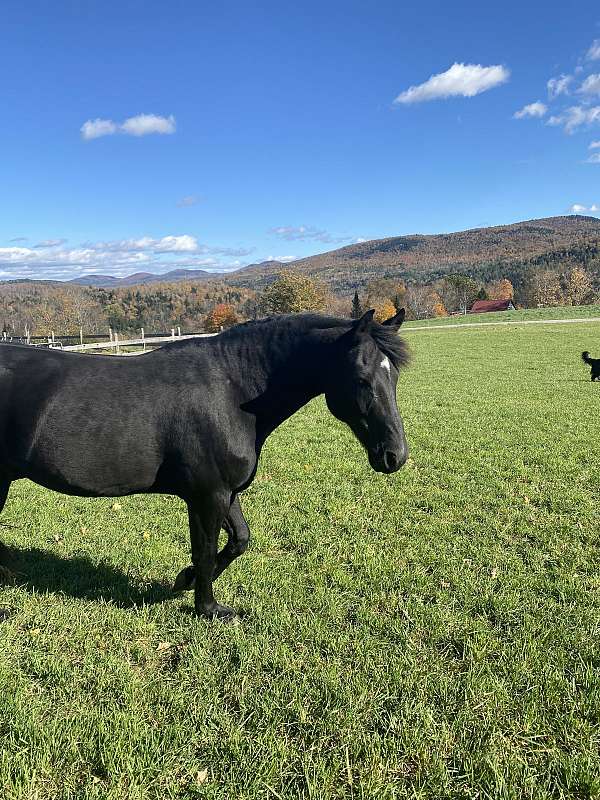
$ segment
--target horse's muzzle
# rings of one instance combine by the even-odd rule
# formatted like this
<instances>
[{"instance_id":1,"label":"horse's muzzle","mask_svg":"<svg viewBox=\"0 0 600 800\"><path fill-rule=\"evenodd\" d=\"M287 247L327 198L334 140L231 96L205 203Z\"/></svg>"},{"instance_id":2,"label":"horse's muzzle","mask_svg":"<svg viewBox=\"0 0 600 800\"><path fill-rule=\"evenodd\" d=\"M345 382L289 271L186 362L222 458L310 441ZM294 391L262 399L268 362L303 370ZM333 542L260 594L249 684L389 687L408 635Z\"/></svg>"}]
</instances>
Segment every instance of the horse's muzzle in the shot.
<instances>
[{"instance_id":1,"label":"horse's muzzle","mask_svg":"<svg viewBox=\"0 0 600 800\"><path fill-rule=\"evenodd\" d=\"M386 474L390 474L399 470L406 462L408 458L408 448L405 443L401 448L395 449L386 449L383 447L378 447L375 453L369 453L369 460L372 467L375 471Z\"/></svg>"}]
</instances>

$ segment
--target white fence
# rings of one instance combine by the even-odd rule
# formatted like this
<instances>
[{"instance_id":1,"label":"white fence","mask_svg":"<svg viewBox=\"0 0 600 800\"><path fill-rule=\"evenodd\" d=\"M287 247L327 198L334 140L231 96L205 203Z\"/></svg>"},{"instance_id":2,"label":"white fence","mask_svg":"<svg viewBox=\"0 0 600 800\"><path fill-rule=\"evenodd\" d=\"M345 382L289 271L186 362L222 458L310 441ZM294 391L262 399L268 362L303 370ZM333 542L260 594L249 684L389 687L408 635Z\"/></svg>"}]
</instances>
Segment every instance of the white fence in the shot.
<instances>
[{"instance_id":1,"label":"white fence","mask_svg":"<svg viewBox=\"0 0 600 800\"><path fill-rule=\"evenodd\" d=\"M180 335L149 337L142 336L141 338L120 340L118 334L114 333L111 341L107 341L81 344L77 345L64 345L56 340L46 345L52 348L58 348L70 351L81 351L101 350L112 349L117 355L122 347L135 346L142 346L144 352L147 346L152 346L161 344L168 342L199 338L209 337L217 335L213 333L202 334Z\"/></svg>"}]
</instances>

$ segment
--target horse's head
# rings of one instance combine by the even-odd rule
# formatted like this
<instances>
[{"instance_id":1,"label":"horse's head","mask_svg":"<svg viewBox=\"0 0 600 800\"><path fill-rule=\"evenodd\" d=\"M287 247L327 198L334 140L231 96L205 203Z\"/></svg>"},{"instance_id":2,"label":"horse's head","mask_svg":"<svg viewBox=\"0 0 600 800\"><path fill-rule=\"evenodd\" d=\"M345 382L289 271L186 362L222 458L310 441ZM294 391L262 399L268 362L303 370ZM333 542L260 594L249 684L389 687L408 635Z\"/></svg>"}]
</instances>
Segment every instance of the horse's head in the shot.
<instances>
[{"instance_id":1,"label":"horse's head","mask_svg":"<svg viewBox=\"0 0 600 800\"><path fill-rule=\"evenodd\" d=\"M335 416L349 426L368 453L369 461L374 470L388 474L397 471L407 460L408 448L400 415L397 408L396 387L400 367L408 361L405 344L396 334L404 320L405 312L403 308L393 317L380 324L373 320L374 310L368 311L336 342L337 354L331 369L325 394L328 407Z\"/></svg>"}]
</instances>

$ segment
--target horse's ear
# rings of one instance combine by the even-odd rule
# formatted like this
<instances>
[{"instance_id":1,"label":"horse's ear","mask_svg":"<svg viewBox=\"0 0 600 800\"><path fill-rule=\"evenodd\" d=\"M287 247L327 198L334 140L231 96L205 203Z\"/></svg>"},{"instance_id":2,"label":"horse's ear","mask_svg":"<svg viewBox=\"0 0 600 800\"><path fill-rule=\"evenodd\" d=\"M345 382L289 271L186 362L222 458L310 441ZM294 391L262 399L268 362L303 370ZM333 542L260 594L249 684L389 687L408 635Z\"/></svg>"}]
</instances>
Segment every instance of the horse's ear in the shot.
<instances>
[{"instance_id":1,"label":"horse's ear","mask_svg":"<svg viewBox=\"0 0 600 800\"><path fill-rule=\"evenodd\" d=\"M362 317L358 319L354 326L354 333L360 334L366 332L369 328L372 322L375 313L375 309L370 309L362 315Z\"/></svg>"},{"instance_id":2,"label":"horse's ear","mask_svg":"<svg viewBox=\"0 0 600 800\"><path fill-rule=\"evenodd\" d=\"M386 320L381 324L392 327L399 329L404 321L405 317L405 310L406 309L402 308L392 317Z\"/></svg>"}]
</instances>

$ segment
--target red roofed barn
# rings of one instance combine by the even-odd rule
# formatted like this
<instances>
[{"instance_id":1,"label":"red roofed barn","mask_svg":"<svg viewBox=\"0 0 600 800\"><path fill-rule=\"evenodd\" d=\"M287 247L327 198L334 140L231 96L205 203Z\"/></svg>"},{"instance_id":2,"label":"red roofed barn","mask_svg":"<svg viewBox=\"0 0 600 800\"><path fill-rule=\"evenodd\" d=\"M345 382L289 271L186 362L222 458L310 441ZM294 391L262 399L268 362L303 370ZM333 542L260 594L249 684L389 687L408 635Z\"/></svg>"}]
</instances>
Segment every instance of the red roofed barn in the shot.
<instances>
[{"instance_id":1,"label":"red roofed barn","mask_svg":"<svg viewBox=\"0 0 600 800\"><path fill-rule=\"evenodd\" d=\"M514 310L513 300L507 299L505 300L479 300L475 301L469 313L479 313L503 311L510 310Z\"/></svg>"}]
</instances>

